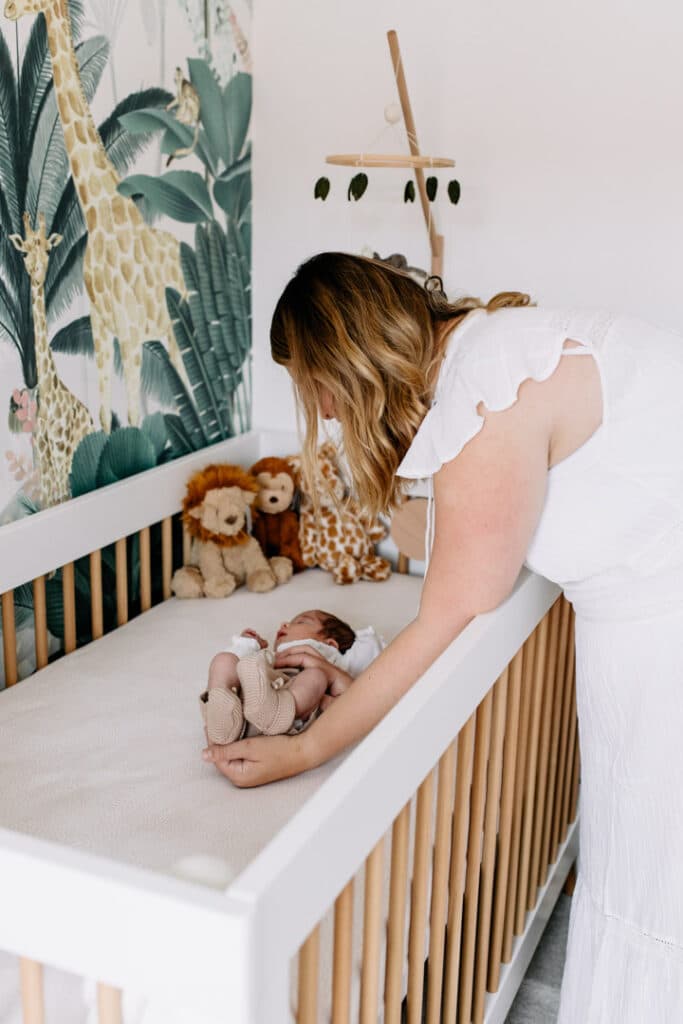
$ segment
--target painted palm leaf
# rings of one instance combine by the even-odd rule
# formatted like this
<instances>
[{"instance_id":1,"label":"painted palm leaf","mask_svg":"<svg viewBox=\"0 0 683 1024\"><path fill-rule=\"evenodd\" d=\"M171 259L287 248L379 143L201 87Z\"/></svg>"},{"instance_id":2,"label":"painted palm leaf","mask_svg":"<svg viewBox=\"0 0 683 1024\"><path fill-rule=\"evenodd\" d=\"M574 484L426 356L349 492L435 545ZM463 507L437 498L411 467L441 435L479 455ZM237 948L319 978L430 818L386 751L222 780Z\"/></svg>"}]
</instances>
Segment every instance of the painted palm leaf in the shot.
<instances>
[{"instance_id":1,"label":"painted palm leaf","mask_svg":"<svg viewBox=\"0 0 683 1024\"><path fill-rule=\"evenodd\" d=\"M224 89L223 96L223 107L227 133L229 140L229 149L224 158L227 167L233 164L241 157L245 145L251 116L252 98L252 75L244 73L238 73L229 80Z\"/></svg>"},{"instance_id":2,"label":"painted palm leaf","mask_svg":"<svg viewBox=\"0 0 683 1024\"><path fill-rule=\"evenodd\" d=\"M204 431L200 417L182 379L171 363L167 351L160 342L155 341L146 343L167 378L174 397L174 401L180 417L170 416L165 417L171 439L177 452L184 443L189 445L188 450L196 450L205 446L210 443ZM178 418L183 429L177 423Z\"/></svg>"},{"instance_id":3,"label":"painted palm leaf","mask_svg":"<svg viewBox=\"0 0 683 1024\"><path fill-rule=\"evenodd\" d=\"M23 211L20 207L20 197L18 189L19 176L19 166L17 158L18 145L17 100L17 86L15 73L8 47L4 35L0 32L0 179L4 201L3 205L9 221L2 224L5 232L15 231Z\"/></svg>"},{"instance_id":4,"label":"painted palm leaf","mask_svg":"<svg viewBox=\"0 0 683 1024\"><path fill-rule=\"evenodd\" d=\"M207 443L213 443L226 438L231 434L221 417L221 394L216 385L221 382L211 379L202 357L202 351L196 335L188 303L182 300L177 292L171 288L166 288L166 300L175 335L192 390L192 398L202 425L202 429L207 439Z\"/></svg>"},{"instance_id":5,"label":"painted palm leaf","mask_svg":"<svg viewBox=\"0 0 683 1024\"><path fill-rule=\"evenodd\" d=\"M141 196L146 200L154 211L165 214L179 221L194 223L211 219L213 212L211 200L205 181L199 173L188 171L171 171L159 177L143 174L131 175L119 184L118 190L123 196L136 197Z\"/></svg>"},{"instance_id":6,"label":"painted palm leaf","mask_svg":"<svg viewBox=\"0 0 683 1024\"><path fill-rule=\"evenodd\" d=\"M19 122L29 141L33 139L37 122L47 96L53 86L52 65L48 45L45 18L39 17L34 20L24 54L20 73L18 105L19 109ZM71 17L72 33L75 44L79 44L83 15L83 8L81 0L70 0L69 9ZM24 181L27 174L27 168L23 166L20 181Z\"/></svg>"},{"instance_id":7,"label":"painted palm leaf","mask_svg":"<svg viewBox=\"0 0 683 1024\"><path fill-rule=\"evenodd\" d=\"M29 162L25 206L34 220L40 210L45 216L48 226L52 225L63 187L69 173L69 162L63 140L63 131L54 89L47 96L37 123L34 141ZM95 37L77 46L76 52L80 67L80 75L86 100L90 103L96 91L109 56L109 45L105 37Z\"/></svg>"}]
</instances>

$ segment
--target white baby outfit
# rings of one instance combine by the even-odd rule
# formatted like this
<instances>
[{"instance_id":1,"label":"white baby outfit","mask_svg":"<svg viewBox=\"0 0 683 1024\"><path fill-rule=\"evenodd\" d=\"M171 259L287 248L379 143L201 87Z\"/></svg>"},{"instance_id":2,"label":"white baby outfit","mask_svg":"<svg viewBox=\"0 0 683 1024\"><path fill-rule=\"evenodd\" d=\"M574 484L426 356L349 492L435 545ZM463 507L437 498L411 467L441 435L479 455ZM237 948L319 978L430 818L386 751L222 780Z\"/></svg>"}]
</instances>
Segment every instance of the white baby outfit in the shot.
<instances>
[{"instance_id":1,"label":"white baby outfit","mask_svg":"<svg viewBox=\"0 0 683 1024\"><path fill-rule=\"evenodd\" d=\"M344 657L339 650L331 645L315 639L305 639L285 642L278 645L277 652L280 653L292 647L306 645L311 647L332 664L338 667L344 668ZM262 650L258 641L254 638L234 635L225 650L228 653L232 653L241 658L255 654ZM262 651L271 666L273 663L275 652L267 648ZM301 671L295 668L294 672Z\"/></svg>"},{"instance_id":2,"label":"white baby outfit","mask_svg":"<svg viewBox=\"0 0 683 1024\"><path fill-rule=\"evenodd\" d=\"M370 626L355 629L355 640L352 646L343 654L331 645L315 639L288 641L277 646L280 653L290 647L309 645L334 665L345 670L354 678L362 672L379 654L385 645L385 640ZM254 638L233 635L229 644L225 649L227 653L233 653L241 658L257 653L261 648ZM274 655L268 650L269 661L271 665Z\"/></svg>"},{"instance_id":3,"label":"white baby outfit","mask_svg":"<svg viewBox=\"0 0 683 1024\"><path fill-rule=\"evenodd\" d=\"M566 338L581 342L583 347L563 350L566 355L592 355L600 371L604 421L586 443L548 472L544 508L525 560L530 569L560 584L576 611L576 672L581 770L578 881L573 897L558 1024L672 1024L683 1021L683 336L632 318L604 313L554 311L532 308L475 311L452 333L440 372L433 402L397 472L400 477L429 478L482 428L477 403L494 412L511 406L524 379L546 380L558 365Z\"/></svg>"}]
</instances>

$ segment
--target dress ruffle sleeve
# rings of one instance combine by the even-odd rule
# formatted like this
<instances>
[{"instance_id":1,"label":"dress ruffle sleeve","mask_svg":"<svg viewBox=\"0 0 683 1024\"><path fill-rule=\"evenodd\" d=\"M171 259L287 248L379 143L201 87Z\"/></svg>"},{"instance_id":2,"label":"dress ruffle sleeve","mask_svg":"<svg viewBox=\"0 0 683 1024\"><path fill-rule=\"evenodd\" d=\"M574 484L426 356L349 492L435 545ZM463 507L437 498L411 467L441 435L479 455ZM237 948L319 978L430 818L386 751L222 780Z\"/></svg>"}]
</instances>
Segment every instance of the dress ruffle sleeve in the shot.
<instances>
[{"instance_id":1,"label":"dress ruffle sleeve","mask_svg":"<svg viewBox=\"0 0 683 1024\"><path fill-rule=\"evenodd\" d=\"M445 463L452 460L482 428L485 418L477 411L480 402L490 411L500 411L513 405L517 399L520 386L527 379L541 381L550 377L559 363L567 333L563 327L537 323L519 324L521 310L515 308L515 325L504 315L508 310L501 310L492 315L479 310L475 319L459 328L453 334L440 370L433 401L397 471L397 476L412 479L430 478Z\"/></svg>"}]
</instances>

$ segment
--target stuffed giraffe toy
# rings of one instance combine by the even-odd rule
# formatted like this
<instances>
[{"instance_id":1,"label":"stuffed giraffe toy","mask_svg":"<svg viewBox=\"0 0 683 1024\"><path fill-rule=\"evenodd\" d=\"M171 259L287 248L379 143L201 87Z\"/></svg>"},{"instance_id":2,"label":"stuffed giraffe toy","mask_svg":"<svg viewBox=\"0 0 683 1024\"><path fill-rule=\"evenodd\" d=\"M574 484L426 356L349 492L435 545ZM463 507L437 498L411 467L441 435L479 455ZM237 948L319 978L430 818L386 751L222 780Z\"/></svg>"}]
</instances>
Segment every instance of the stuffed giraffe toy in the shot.
<instances>
[{"instance_id":1,"label":"stuffed giraffe toy","mask_svg":"<svg viewBox=\"0 0 683 1024\"><path fill-rule=\"evenodd\" d=\"M165 338L172 363L185 380L184 370L166 304L165 289L170 286L185 296L186 290L180 264L178 240L170 234L148 227L134 202L116 191L121 180L103 146L84 93L75 52L67 0L6 0L4 14L12 22L27 14L44 14L52 63L55 95L72 175L88 233L83 268L84 283L90 302L90 314L100 394L100 422L107 433L111 426L111 380L114 336L119 340L127 398L129 424L138 425L140 417L140 385L143 342Z\"/></svg>"},{"instance_id":2,"label":"stuffed giraffe toy","mask_svg":"<svg viewBox=\"0 0 683 1024\"><path fill-rule=\"evenodd\" d=\"M58 234L46 235L45 217L40 213L38 230L33 230L30 218L27 212L24 216L25 237L16 234L8 236L17 251L23 255L25 269L30 277L37 376L38 406L33 435L33 445L40 476L40 504L45 507L55 504L69 497L69 475L74 451L83 437L94 429L93 421L87 408L68 388L58 376L48 339L44 291L50 253L62 240Z\"/></svg>"},{"instance_id":3,"label":"stuffed giraffe toy","mask_svg":"<svg viewBox=\"0 0 683 1024\"><path fill-rule=\"evenodd\" d=\"M297 476L301 491L299 527L302 560L306 566L317 566L331 573L335 583L348 584L358 580L385 581L391 574L390 562L375 553L374 544L387 536L387 530L379 520L362 509L356 499L349 495L337 463L337 451L333 443L326 442L318 448L314 480L310 482L303 480L301 474L302 465L300 456L292 456L287 459ZM316 517L312 488L317 494L320 514Z\"/></svg>"}]
</instances>

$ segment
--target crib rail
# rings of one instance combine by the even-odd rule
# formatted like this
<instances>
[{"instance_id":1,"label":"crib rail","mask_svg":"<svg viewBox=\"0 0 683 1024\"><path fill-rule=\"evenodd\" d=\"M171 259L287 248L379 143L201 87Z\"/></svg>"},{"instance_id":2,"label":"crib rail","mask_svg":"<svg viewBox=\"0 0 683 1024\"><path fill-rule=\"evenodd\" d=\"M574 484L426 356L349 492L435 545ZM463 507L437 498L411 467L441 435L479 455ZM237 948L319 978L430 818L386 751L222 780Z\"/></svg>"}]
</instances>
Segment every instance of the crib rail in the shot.
<instances>
[{"instance_id":1,"label":"crib rail","mask_svg":"<svg viewBox=\"0 0 683 1024\"><path fill-rule=\"evenodd\" d=\"M298 952L298 1024L316 1024L322 1019L318 997L321 942L328 941L333 968L331 1024L349 1024L351 1007L354 886L364 891L362 914L362 956L357 966L361 979L358 1021L362 1024L382 1020L388 1024L437 1024L441 1021L477 1024L493 1019L491 994L500 991L501 966L512 961L514 940L522 941L529 913L543 896L549 870L567 846L564 875L574 854L566 841L577 810L579 757L575 723L574 668L571 608L560 596L520 648L379 841L334 902L334 928L321 937L322 925L318 922ZM382 890L382 867L385 858L391 863L388 902ZM383 906L387 908L386 957L381 962ZM502 1020L507 1007L498 1006L496 1019ZM410 817L415 821L410 850Z\"/></svg>"}]
</instances>

